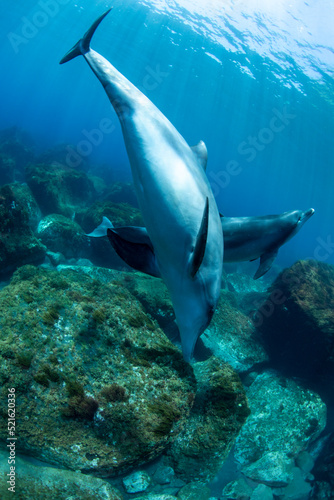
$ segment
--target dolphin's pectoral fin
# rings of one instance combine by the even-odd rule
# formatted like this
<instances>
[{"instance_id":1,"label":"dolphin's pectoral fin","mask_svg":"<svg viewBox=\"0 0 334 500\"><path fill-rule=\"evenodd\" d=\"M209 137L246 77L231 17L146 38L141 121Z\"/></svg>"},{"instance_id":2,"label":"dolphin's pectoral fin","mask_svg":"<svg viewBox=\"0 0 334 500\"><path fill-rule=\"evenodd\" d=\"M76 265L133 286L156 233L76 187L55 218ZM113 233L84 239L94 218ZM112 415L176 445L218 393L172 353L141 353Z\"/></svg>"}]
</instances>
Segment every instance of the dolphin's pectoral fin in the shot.
<instances>
[{"instance_id":1,"label":"dolphin's pectoral fin","mask_svg":"<svg viewBox=\"0 0 334 500\"><path fill-rule=\"evenodd\" d=\"M208 153L207 150L205 143L201 141L196 145L191 147L191 148L203 170L205 171L207 166Z\"/></svg>"},{"instance_id":2,"label":"dolphin's pectoral fin","mask_svg":"<svg viewBox=\"0 0 334 500\"><path fill-rule=\"evenodd\" d=\"M107 229L112 228L113 228L113 224L112 223L107 217L103 216L103 220L101 224L94 230L91 233L87 234L86 235L86 236L91 237L102 237L107 236Z\"/></svg>"},{"instance_id":3,"label":"dolphin's pectoral fin","mask_svg":"<svg viewBox=\"0 0 334 500\"><path fill-rule=\"evenodd\" d=\"M203 260L206 246L208 232L209 210L209 201L206 197L206 202L204 210L201 224L200 229L197 236L195 247L193 253L191 257L189 269L191 277L194 277L199 269Z\"/></svg>"},{"instance_id":4,"label":"dolphin's pectoral fin","mask_svg":"<svg viewBox=\"0 0 334 500\"><path fill-rule=\"evenodd\" d=\"M161 277L160 271L152 248L145 242L135 242L127 240L125 237L120 235L117 229L113 228L113 229L107 228L107 235L110 242L114 249L121 259L125 261L130 267L155 277Z\"/></svg>"},{"instance_id":5,"label":"dolphin's pectoral fin","mask_svg":"<svg viewBox=\"0 0 334 500\"><path fill-rule=\"evenodd\" d=\"M257 271L254 276L255 280L261 277L266 273L268 272L272 265L277 255L278 250L276 249L274 250L266 253L261 256L260 261L260 265Z\"/></svg>"}]
</instances>

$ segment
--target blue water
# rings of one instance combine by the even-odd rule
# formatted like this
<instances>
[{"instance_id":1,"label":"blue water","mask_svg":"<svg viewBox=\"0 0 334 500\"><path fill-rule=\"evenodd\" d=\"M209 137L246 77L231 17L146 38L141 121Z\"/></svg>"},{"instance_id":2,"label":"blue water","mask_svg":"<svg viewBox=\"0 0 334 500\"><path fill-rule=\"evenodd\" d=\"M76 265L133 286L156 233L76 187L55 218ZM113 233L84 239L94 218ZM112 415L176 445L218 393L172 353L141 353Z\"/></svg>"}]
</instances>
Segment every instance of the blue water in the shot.
<instances>
[{"instance_id":1,"label":"blue water","mask_svg":"<svg viewBox=\"0 0 334 500\"><path fill-rule=\"evenodd\" d=\"M235 1L202 0L154 1L114 0L111 5L115 8L98 30L93 40L93 47L106 57L159 107L191 145L204 139L209 151L208 175L221 212L227 216L237 216L272 214L294 209L315 208L316 213L296 237L279 251L278 265L286 266L301 258L311 257L334 264L333 192L334 182L334 122L333 117L334 1L243 0ZM115 179L128 180L131 174L119 124L100 84L81 57L61 67L58 62L97 17L110 6L109 2L86 0L47 0L43 1L15 0L16 4L2 1L0 8L0 28L3 35L0 49L2 94L0 128L16 125L28 131L42 150L61 142L74 145L74 150L91 161L104 163L113 173ZM103 141L93 145L96 129L103 128ZM108 131L102 126L110 119Z\"/></svg>"}]
</instances>

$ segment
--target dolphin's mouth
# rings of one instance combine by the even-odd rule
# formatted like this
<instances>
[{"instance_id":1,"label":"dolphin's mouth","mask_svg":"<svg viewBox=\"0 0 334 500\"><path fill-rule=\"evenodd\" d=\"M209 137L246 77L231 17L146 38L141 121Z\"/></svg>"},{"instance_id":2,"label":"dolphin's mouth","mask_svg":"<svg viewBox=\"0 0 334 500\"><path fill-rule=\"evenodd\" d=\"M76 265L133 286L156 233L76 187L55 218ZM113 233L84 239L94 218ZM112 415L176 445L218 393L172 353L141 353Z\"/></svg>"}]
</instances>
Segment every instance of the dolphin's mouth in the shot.
<instances>
[{"instance_id":1,"label":"dolphin's mouth","mask_svg":"<svg viewBox=\"0 0 334 500\"><path fill-rule=\"evenodd\" d=\"M301 216L298 222L305 222L314 214L315 210L312 208L310 208L310 209L304 212Z\"/></svg>"}]
</instances>

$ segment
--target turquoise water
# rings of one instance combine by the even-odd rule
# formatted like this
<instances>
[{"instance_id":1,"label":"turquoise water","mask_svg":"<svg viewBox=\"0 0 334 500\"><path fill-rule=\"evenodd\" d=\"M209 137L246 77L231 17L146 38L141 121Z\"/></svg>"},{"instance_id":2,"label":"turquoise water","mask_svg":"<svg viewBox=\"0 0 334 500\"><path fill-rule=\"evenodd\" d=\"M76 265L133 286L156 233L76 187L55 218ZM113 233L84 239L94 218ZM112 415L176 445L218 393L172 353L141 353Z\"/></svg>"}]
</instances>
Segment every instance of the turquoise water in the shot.
<instances>
[{"instance_id":1,"label":"turquoise water","mask_svg":"<svg viewBox=\"0 0 334 500\"><path fill-rule=\"evenodd\" d=\"M208 175L221 212L227 216L260 215L313 207L316 213L297 236L279 251L278 265L289 265L299 258L311 257L334 264L333 194L334 176L333 64L334 60L334 1L245 1L184 0L179 2L119 0L113 2L54 0L45 1L17 0L14 5L3 1L0 8L0 25L3 36L0 48L2 105L0 128L16 125L28 131L42 150L61 142L72 145L70 151L93 162L103 162L113 173L114 179L130 180L131 174L118 121L99 83L81 57L62 67L57 63L100 14L111 5L115 8L96 33L92 46L107 58L163 111L190 144L205 140L209 152ZM103 125L106 118L113 122L106 133Z\"/></svg>"}]
</instances>

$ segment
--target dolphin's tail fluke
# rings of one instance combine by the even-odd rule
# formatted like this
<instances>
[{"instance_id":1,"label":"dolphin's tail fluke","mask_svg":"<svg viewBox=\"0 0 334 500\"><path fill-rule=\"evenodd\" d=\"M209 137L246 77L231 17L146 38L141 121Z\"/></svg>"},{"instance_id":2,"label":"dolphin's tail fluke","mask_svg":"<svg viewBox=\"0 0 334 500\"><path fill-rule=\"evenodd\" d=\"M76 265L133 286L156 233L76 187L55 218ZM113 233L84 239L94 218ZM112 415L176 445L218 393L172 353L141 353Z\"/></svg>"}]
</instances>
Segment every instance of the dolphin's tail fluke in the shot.
<instances>
[{"instance_id":1,"label":"dolphin's tail fluke","mask_svg":"<svg viewBox=\"0 0 334 500\"><path fill-rule=\"evenodd\" d=\"M83 55L89 51L90 47L90 43L93 36L97 28L102 21L112 9L108 9L105 13L96 20L90 28L85 34L83 38L78 41L76 45L61 59L60 64L63 64L78 56Z\"/></svg>"}]
</instances>

